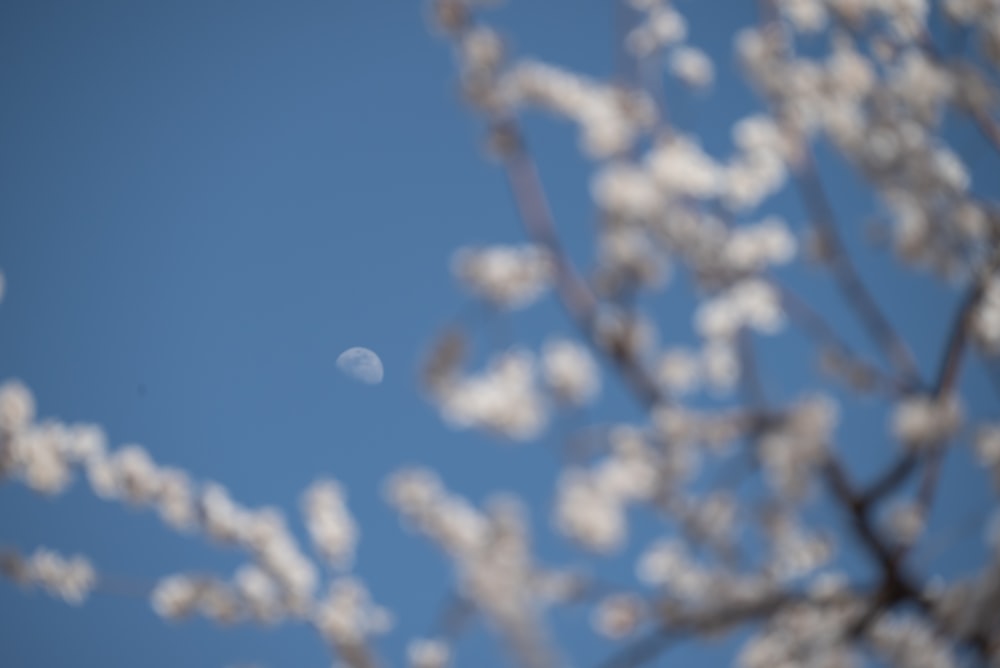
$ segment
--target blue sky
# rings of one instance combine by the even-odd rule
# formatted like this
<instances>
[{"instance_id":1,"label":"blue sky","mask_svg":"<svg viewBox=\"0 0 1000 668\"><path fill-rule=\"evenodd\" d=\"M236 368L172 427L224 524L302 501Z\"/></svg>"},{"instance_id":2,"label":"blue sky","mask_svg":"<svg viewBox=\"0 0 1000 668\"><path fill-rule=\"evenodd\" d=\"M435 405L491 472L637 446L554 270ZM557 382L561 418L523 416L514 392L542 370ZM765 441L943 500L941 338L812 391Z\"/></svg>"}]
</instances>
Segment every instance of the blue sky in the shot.
<instances>
[{"instance_id":1,"label":"blue sky","mask_svg":"<svg viewBox=\"0 0 1000 668\"><path fill-rule=\"evenodd\" d=\"M36 393L41 415L101 423L115 444L142 442L157 460L224 483L243 504L276 504L294 516L300 491L318 475L332 474L345 483L363 532L358 571L400 621L383 652L398 663L406 638L427 631L448 593L445 564L428 544L404 532L380 498L379 483L397 465L420 462L439 468L450 487L479 501L490 492L513 488L535 505L533 524L543 556L558 564L580 555L548 533L554 444L567 425L558 423L544 444L515 448L445 428L416 391L416 370L422 348L465 304L448 273L448 256L459 244L522 239L501 172L481 157L479 128L459 103L448 47L429 34L419 2L405 0L86 2L7 0L0 5L0 256L8 290L0 311L0 378L21 377ZM219 630L203 620L165 626L142 599L97 596L79 610L0 582L0 664L7 666L217 666L253 662L272 667L328 665L328 656L314 632L304 628ZM98 501L79 483L65 496L48 501L12 484L0 485L0 543L29 550L38 544L87 555L104 571L145 582L174 571L231 572L242 557L166 531L155 517ZM495 18L519 51L601 75L614 71L610 2L518 1ZM731 63L730 34L753 10L738 2L722 17L690 1L693 40L719 59L720 92L672 103L672 116L716 151L727 151L729 122L753 106ZM527 126L568 244L575 255L585 259L595 218L587 203L588 167L576 159L573 131L533 118ZM954 297L948 290L918 278L919 295L865 254L861 262L930 371ZM336 355L355 344L374 348L386 364L385 383L371 388L337 374ZM510 325L517 338L536 345L549 331L573 332L550 299ZM789 361L788 348L764 348L774 373L765 380L778 396L794 391L802 369ZM462 665L497 665L492 643L477 628L462 642ZM636 411L611 380L597 419L635 420ZM836 201L841 214L857 217L869 204L834 166L836 184L851 195ZM588 666L606 647L578 630L569 634L576 662ZM803 289L821 306L841 315L829 286L811 274ZM690 338L686 312L659 311L667 333ZM881 429L882 414L862 407L854 429ZM947 517L984 503L985 493L969 492ZM853 461L865 468L881 456L855 443ZM584 628L582 613L562 613L558 626ZM793 220L799 213L792 197L782 197L777 206ZM986 402L983 378L972 377L973 395ZM613 572L628 575L627 561Z\"/></svg>"}]
</instances>

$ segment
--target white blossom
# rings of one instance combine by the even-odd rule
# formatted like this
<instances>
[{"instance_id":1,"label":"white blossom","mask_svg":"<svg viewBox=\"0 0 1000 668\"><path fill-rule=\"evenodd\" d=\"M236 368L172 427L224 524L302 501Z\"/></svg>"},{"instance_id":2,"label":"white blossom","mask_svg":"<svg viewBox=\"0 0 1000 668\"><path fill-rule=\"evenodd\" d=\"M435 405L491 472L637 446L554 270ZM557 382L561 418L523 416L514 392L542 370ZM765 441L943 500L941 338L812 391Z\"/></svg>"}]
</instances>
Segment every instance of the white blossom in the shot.
<instances>
[{"instance_id":1,"label":"white blossom","mask_svg":"<svg viewBox=\"0 0 1000 668\"><path fill-rule=\"evenodd\" d=\"M895 438L911 449L920 449L941 444L960 427L962 419L962 408L959 398L956 394L948 394L940 398L936 398L926 395L911 395L898 403L892 416L892 432Z\"/></svg>"},{"instance_id":2,"label":"white blossom","mask_svg":"<svg viewBox=\"0 0 1000 668\"><path fill-rule=\"evenodd\" d=\"M532 440L545 428L548 417L547 407L537 382L534 356L523 350L511 350L493 358L485 371L477 375L455 378L437 389L437 397L444 420L457 428L481 428L516 441Z\"/></svg>"},{"instance_id":3,"label":"white blossom","mask_svg":"<svg viewBox=\"0 0 1000 668\"><path fill-rule=\"evenodd\" d=\"M325 596L317 604L312 617L313 622L322 635L337 646L357 646L364 642L369 636L383 634L392 627L392 619L388 611L374 603L361 581L352 577L341 577L331 583Z\"/></svg>"},{"instance_id":4,"label":"white blossom","mask_svg":"<svg viewBox=\"0 0 1000 668\"><path fill-rule=\"evenodd\" d=\"M687 26L684 17L671 6L658 3L648 8L648 13L645 20L628 34L626 38L626 46L633 55L640 58L648 56L664 47L683 41L687 34Z\"/></svg>"},{"instance_id":5,"label":"white blossom","mask_svg":"<svg viewBox=\"0 0 1000 668\"><path fill-rule=\"evenodd\" d=\"M914 668L951 668L958 665L947 646L924 622L913 616L883 614L876 621L869 634L876 653L892 664L910 666Z\"/></svg>"},{"instance_id":6,"label":"white blossom","mask_svg":"<svg viewBox=\"0 0 1000 668\"><path fill-rule=\"evenodd\" d=\"M35 405L34 398L30 391L22 382L15 380L9 380L0 385L0 429L13 433L20 431L33 421L35 414Z\"/></svg>"},{"instance_id":7,"label":"white blossom","mask_svg":"<svg viewBox=\"0 0 1000 668\"><path fill-rule=\"evenodd\" d=\"M823 0L780 0L777 4L781 11L798 31L808 33L818 32L824 28L827 22L827 14Z\"/></svg>"},{"instance_id":8,"label":"white blossom","mask_svg":"<svg viewBox=\"0 0 1000 668\"><path fill-rule=\"evenodd\" d=\"M254 565L246 565L238 569L234 578L234 588L250 615L256 620L267 623L274 623L280 619L284 611L281 590L277 582L264 570Z\"/></svg>"},{"instance_id":9,"label":"white blossom","mask_svg":"<svg viewBox=\"0 0 1000 668\"><path fill-rule=\"evenodd\" d=\"M673 393L681 395L693 392L698 386L701 379L701 367L698 357L690 351L680 348L673 348L663 352L657 364L656 371L657 379Z\"/></svg>"},{"instance_id":10,"label":"white blossom","mask_svg":"<svg viewBox=\"0 0 1000 668\"><path fill-rule=\"evenodd\" d=\"M575 342L565 339L551 339L544 345L542 357L542 369L547 384L558 397L570 404L579 405L592 401L600 391L600 381L599 370L595 361L587 348Z\"/></svg>"},{"instance_id":11,"label":"white blossom","mask_svg":"<svg viewBox=\"0 0 1000 668\"><path fill-rule=\"evenodd\" d=\"M720 189L720 168L712 158L706 154L696 142L689 138L679 136L662 142L652 149L647 156L646 160L649 171L655 181L665 193L672 196L706 198L716 195Z\"/></svg>"},{"instance_id":12,"label":"white blossom","mask_svg":"<svg viewBox=\"0 0 1000 668\"><path fill-rule=\"evenodd\" d=\"M151 596L152 607L158 615L170 620L176 620L189 616L195 612L199 604L201 585L191 577L183 575L176 575L160 580L154 589Z\"/></svg>"},{"instance_id":13,"label":"white blossom","mask_svg":"<svg viewBox=\"0 0 1000 668\"><path fill-rule=\"evenodd\" d=\"M587 472L570 470L562 473L558 481L555 522L559 531L575 540L585 547L599 553L607 553L615 550L621 546L626 537L627 529L624 500L602 487Z\"/></svg>"},{"instance_id":14,"label":"white blossom","mask_svg":"<svg viewBox=\"0 0 1000 668\"><path fill-rule=\"evenodd\" d=\"M714 66L708 56L701 50L687 46L674 49L670 54L669 65L671 72L686 84L694 88L705 88L713 83L714 75Z\"/></svg>"},{"instance_id":15,"label":"white blossom","mask_svg":"<svg viewBox=\"0 0 1000 668\"><path fill-rule=\"evenodd\" d=\"M451 653L449 646L441 640L435 639L417 639L410 642L407 647L408 665L412 668L445 668L449 665Z\"/></svg>"},{"instance_id":16,"label":"white blossom","mask_svg":"<svg viewBox=\"0 0 1000 668\"><path fill-rule=\"evenodd\" d=\"M986 352L992 355L1000 354L1000 275L993 275L987 281L983 295L974 313L972 324L972 330L977 341Z\"/></svg>"},{"instance_id":17,"label":"white blossom","mask_svg":"<svg viewBox=\"0 0 1000 668\"><path fill-rule=\"evenodd\" d=\"M358 539L358 528L346 505L345 494L340 484L333 480L320 480L315 482L303 493L302 506L308 530L318 553L332 566L342 569L351 566Z\"/></svg>"},{"instance_id":18,"label":"white blossom","mask_svg":"<svg viewBox=\"0 0 1000 668\"><path fill-rule=\"evenodd\" d=\"M592 624L597 632L605 637L617 640L632 634L637 628L645 615L645 606L639 597L629 594L621 594L605 598L596 606L592 618Z\"/></svg>"},{"instance_id":19,"label":"white blossom","mask_svg":"<svg viewBox=\"0 0 1000 668\"><path fill-rule=\"evenodd\" d=\"M463 248L456 252L452 259L452 271L470 292L502 308L513 309L526 307L538 299L548 287L553 277L554 267L548 252L536 246L493 246L479 249Z\"/></svg>"},{"instance_id":20,"label":"white blossom","mask_svg":"<svg viewBox=\"0 0 1000 668\"><path fill-rule=\"evenodd\" d=\"M888 529L895 540L901 545L910 545L917 541L925 529L926 519L924 510L919 504L911 502L898 502L889 510L887 520Z\"/></svg>"},{"instance_id":21,"label":"white blossom","mask_svg":"<svg viewBox=\"0 0 1000 668\"><path fill-rule=\"evenodd\" d=\"M15 553L0 555L0 571L26 587L34 586L43 589L49 594L73 605L80 605L86 600L98 584L97 574L89 560L80 555L66 557L50 549L39 547L28 557L23 557Z\"/></svg>"}]
</instances>

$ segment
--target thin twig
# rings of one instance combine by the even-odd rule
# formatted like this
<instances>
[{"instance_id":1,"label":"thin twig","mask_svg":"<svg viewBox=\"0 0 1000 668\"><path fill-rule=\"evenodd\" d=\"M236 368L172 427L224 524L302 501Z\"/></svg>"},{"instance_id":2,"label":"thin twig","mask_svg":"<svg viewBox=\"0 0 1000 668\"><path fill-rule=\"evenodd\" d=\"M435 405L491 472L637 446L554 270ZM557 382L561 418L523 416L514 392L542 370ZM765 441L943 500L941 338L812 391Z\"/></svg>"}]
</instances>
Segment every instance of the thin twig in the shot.
<instances>
[{"instance_id":1,"label":"thin twig","mask_svg":"<svg viewBox=\"0 0 1000 668\"><path fill-rule=\"evenodd\" d=\"M506 149L503 162L512 194L522 222L531 238L549 251L556 266L556 286L561 303L577 326L594 347L606 355L620 370L625 379L647 409L668 402L668 398L625 344L618 342L604 345L597 329L599 302L586 282L572 264L559 241L545 193L534 162L515 123L508 119L495 128L495 132L503 136Z\"/></svg>"},{"instance_id":2,"label":"thin twig","mask_svg":"<svg viewBox=\"0 0 1000 668\"><path fill-rule=\"evenodd\" d=\"M920 374L911 352L903 339L895 330L877 303L858 272L840 236L835 220L834 212L810 152L806 150L802 165L797 174L796 182L803 200L811 215L811 220L822 244L822 253L834 277L836 285L869 335L901 376L904 384L909 387L915 388L920 386Z\"/></svg>"}]
</instances>

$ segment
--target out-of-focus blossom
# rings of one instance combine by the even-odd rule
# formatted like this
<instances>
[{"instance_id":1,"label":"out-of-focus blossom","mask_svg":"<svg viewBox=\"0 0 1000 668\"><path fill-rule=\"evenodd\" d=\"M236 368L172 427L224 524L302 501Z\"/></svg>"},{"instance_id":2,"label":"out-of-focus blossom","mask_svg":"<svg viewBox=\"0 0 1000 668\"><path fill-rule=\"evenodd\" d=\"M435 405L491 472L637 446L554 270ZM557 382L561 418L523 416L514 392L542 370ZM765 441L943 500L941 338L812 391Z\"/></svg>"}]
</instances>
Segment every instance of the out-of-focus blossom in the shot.
<instances>
[{"instance_id":1,"label":"out-of-focus blossom","mask_svg":"<svg viewBox=\"0 0 1000 668\"><path fill-rule=\"evenodd\" d=\"M993 275L987 282L981 300L974 313L972 324L972 331L977 341L983 350L992 355L1000 354L1000 275Z\"/></svg>"},{"instance_id":2,"label":"out-of-focus blossom","mask_svg":"<svg viewBox=\"0 0 1000 668\"><path fill-rule=\"evenodd\" d=\"M34 419L35 411L35 404L33 396L30 391L22 382L15 380L9 380L0 385L0 428L11 433L15 433L25 428Z\"/></svg>"},{"instance_id":3,"label":"out-of-focus blossom","mask_svg":"<svg viewBox=\"0 0 1000 668\"><path fill-rule=\"evenodd\" d=\"M570 404L579 405L592 401L600 391L600 377L597 365L588 349L580 344L566 339L552 339L544 345L542 357L542 367L545 380L548 386L558 398Z\"/></svg>"},{"instance_id":4,"label":"out-of-focus blossom","mask_svg":"<svg viewBox=\"0 0 1000 668\"><path fill-rule=\"evenodd\" d=\"M909 448L917 450L941 444L961 426L963 415L961 403L957 394L948 394L939 398L926 395L912 395L902 400L895 408L892 418L891 427L894 437Z\"/></svg>"},{"instance_id":5,"label":"out-of-focus blossom","mask_svg":"<svg viewBox=\"0 0 1000 668\"><path fill-rule=\"evenodd\" d=\"M411 641L407 647L408 664L410 668L445 668L449 665L451 653L449 646L441 640L422 638Z\"/></svg>"},{"instance_id":6,"label":"out-of-focus blossom","mask_svg":"<svg viewBox=\"0 0 1000 668\"><path fill-rule=\"evenodd\" d=\"M548 415L547 405L538 383L534 356L523 350L511 350L493 358L487 369L479 374L455 377L435 388L435 396L445 421L458 428L480 428L516 441L527 441L537 436L546 426Z\"/></svg>"},{"instance_id":7,"label":"out-of-focus blossom","mask_svg":"<svg viewBox=\"0 0 1000 668\"><path fill-rule=\"evenodd\" d=\"M680 395L687 394L694 391L698 386L701 379L701 367L698 357L690 351L679 348L667 349L660 357L656 369L656 375L658 380L673 393Z\"/></svg>"},{"instance_id":8,"label":"out-of-focus blossom","mask_svg":"<svg viewBox=\"0 0 1000 668\"><path fill-rule=\"evenodd\" d=\"M30 555L25 557L13 552L0 553L0 573L26 587L39 587L52 596L74 605L81 605L96 587L98 582L97 574L89 560L80 555L66 557L48 548L38 548Z\"/></svg>"},{"instance_id":9,"label":"out-of-focus blossom","mask_svg":"<svg viewBox=\"0 0 1000 668\"><path fill-rule=\"evenodd\" d=\"M358 528L346 505L344 491L337 481L327 479L314 482L304 493L302 499L302 508L310 535L318 553L332 566L341 569L351 567L358 539Z\"/></svg>"},{"instance_id":10,"label":"out-of-focus blossom","mask_svg":"<svg viewBox=\"0 0 1000 668\"><path fill-rule=\"evenodd\" d=\"M669 63L670 71L686 84L694 88L705 88L712 84L714 77L714 66L708 56L701 50L686 46L674 49L670 54Z\"/></svg>"},{"instance_id":11,"label":"out-of-focus blossom","mask_svg":"<svg viewBox=\"0 0 1000 668\"><path fill-rule=\"evenodd\" d=\"M643 620L645 613L645 605L639 597L631 594L621 594L604 598L596 607L592 615L592 625L599 634L607 638L617 640L631 635Z\"/></svg>"},{"instance_id":12,"label":"out-of-focus blossom","mask_svg":"<svg viewBox=\"0 0 1000 668\"><path fill-rule=\"evenodd\" d=\"M662 142L655 146L648 154L646 160L649 172L665 194L678 197L691 197L706 198L715 196L719 191L721 186L719 165L705 153L696 141L688 137L678 136Z\"/></svg>"},{"instance_id":13,"label":"out-of-focus blossom","mask_svg":"<svg viewBox=\"0 0 1000 668\"><path fill-rule=\"evenodd\" d=\"M606 159L622 155L635 144L644 131L651 126L655 118L655 106L645 93L627 92L554 66L525 60L504 73L499 83L501 96L511 108L531 104L574 121L580 127L582 148L587 154L598 159Z\"/></svg>"},{"instance_id":14,"label":"out-of-focus blossom","mask_svg":"<svg viewBox=\"0 0 1000 668\"><path fill-rule=\"evenodd\" d=\"M799 498L807 491L813 472L825 459L838 418L837 404L827 397L817 396L803 400L790 410L785 420L762 436L760 443L760 455L763 461L766 479L770 485L783 495L792 498Z\"/></svg>"},{"instance_id":15,"label":"out-of-focus blossom","mask_svg":"<svg viewBox=\"0 0 1000 668\"><path fill-rule=\"evenodd\" d=\"M780 10L797 30L804 33L813 33L821 31L826 25L828 19L825 5L822 0L780 0L776 3Z\"/></svg>"},{"instance_id":16,"label":"out-of-focus blossom","mask_svg":"<svg viewBox=\"0 0 1000 668\"><path fill-rule=\"evenodd\" d=\"M959 665L948 647L927 623L914 616L905 616L901 614L883 614L878 618L868 634L876 654L893 665L912 666L923 668L951 668Z\"/></svg>"},{"instance_id":17,"label":"out-of-focus blossom","mask_svg":"<svg viewBox=\"0 0 1000 668\"><path fill-rule=\"evenodd\" d=\"M711 299L702 302L695 314L695 326L699 333L706 338L714 340L730 340L744 327L749 327L764 333L776 333L785 323L778 294L768 283L757 279L746 279Z\"/></svg>"},{"instance_id":18,"label":"out-of-focus blossom","mask_svg":"<svg viewBox=\"0 0 1000 668\"><path fill-rule=\"evenodd\" d=\"M646 57L667 46L681 42L687 37L687 27L686 22L682 15L669 5L661 3L650 3L649 7L635 7L647 11L646 19L626 36L626 46L633 55L640 58ZM642 3L631 3L634 5Z\"/></svg>"},{"instance_id":19,"label":"out-of-focus blossom","mask_svg":"<svg viewBox=\"0 0 1000 668\"><path fill-rule=\"evenodd\" d=\"M889 509L887 519L887 526L891 535L895 541L902 545L911 545L917 541L924 531L926 523L925 511L919 504L911 502L899 502Z\"/></svg>"},{"instance_id":20,"label":"out-of-focus blossom","mask_svg":"<svg viewBox=\"0 0 1000 668\"><path fill-rule=\"evenodd\" d=\"M527 245L523 246L494 246L483 248L463 248L456 252L452 259L452 270L461 283L472 293L502 308L511 309L523 308L538 299L549 286L553 276L554 267L548 252L538 246Z\"/></svg>"},{"instance_id":21,"label":"out-of-focus blossom","mask_svg":"<svg viewBox=\"0 0 1000 668\"><path fill-rule=\"evenodd\" d=\"M336 646L356 647L362 644L369 636L386 633L392 627L392 619L388 611L374 603L361 581L352 577L341 577L331 583L326 595L321 599L314 610L312 619L315 626L325 638Z\"/></svg>"}]
</instances>

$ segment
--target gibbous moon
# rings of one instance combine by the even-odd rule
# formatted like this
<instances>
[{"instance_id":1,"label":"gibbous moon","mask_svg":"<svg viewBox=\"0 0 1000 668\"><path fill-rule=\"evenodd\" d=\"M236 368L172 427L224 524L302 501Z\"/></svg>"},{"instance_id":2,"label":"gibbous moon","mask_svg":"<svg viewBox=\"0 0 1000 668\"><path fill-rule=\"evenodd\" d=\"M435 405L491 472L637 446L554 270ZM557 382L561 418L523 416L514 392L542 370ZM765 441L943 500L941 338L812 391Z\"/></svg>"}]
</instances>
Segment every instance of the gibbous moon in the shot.
<instances>
[{"instance_id":1,"label":"gibbous moon","mask_svg":"<svg viewBox=\"0 0 1000 668\"><path fill-rule=\"evenodd\" d=\"M375 385L382 381L384 374L383 364L377 354L365 347L353 347L340 354L337 360L337 366L342 372L351 377L366 384Z\"/></svg>"}]
</instances>

